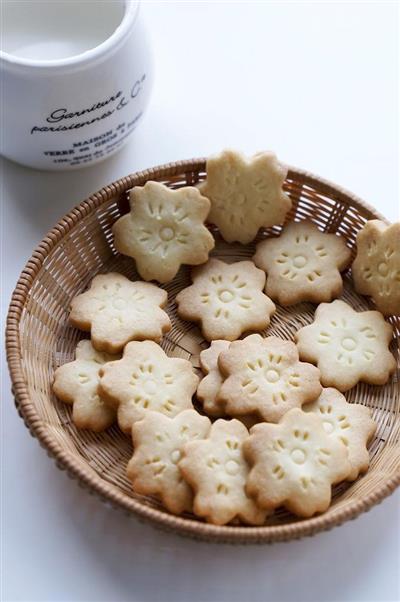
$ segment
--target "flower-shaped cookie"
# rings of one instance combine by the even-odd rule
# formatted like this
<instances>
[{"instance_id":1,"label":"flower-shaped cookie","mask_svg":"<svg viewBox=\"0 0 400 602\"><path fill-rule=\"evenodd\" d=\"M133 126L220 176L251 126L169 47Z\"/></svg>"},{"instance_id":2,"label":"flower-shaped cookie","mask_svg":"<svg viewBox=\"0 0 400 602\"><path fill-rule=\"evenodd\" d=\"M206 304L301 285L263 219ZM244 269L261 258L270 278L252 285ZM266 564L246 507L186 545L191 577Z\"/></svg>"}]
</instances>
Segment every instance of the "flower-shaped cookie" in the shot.
<instances>
[{"instance_id":1,"label":"flower-shaped cookie","mask_svg":"<svg viewBox=\"0 0 400 602\"><path fill-rule=\"evenodd\" d=\"M367 222L363 229L357 234L357 255L352 265L352 275L357 292L372 297L378 309L385 315L400 315L400 223L389 225L379 220L372 220Z\"/></svg>"},{"instance_id":2,"label":"flower-shaped cookie","mask_svg":"<svg viewBox=\"0 0 400 602\"><path fill-rule=\"evenodd\" d=\"M57 397L65 402L73 404L72 420L78 428L88 429L98 432L108 428L116 418L115 410L107 405L98 393L99 375L100 368L107 362L118 360L119 356L96 351L89 340L81 340L76 347L76 359L57 368L54 375L53 390Z\"/></svg>"},{"instance_id":3,"label":"flower-shaped cookie","mask_svg":"<svg viewBox=\"0 0 400 602\"><path fill-rule=\"evenodd\" d=\"M327 387L334 387L341 391L345 391L356 385L360 380L370 384L380 385L385 384L396 367L395 359L388 349L392 336L393 330L391 325L387 323L378 311L355 312L347 303L340 300L336 300L328 304L324 303L318 306L313 323L300 329L295 335L299 352L301 359L317 364L321 374L321 383Z\"/></svg>"},{"instance_id":4,"label":"flower-shaped cookie","mask_svg":"<svg viewBox=\"0 0 400 602\"><path fill-rule=\"evenodd\" d=\"M251 413L256 413L263 419L270 422L277 422L283 414L294 407L299 407L304 403L311 401L317 398L321 391L318 369L310 364L300 362L296 346L291 341L284 341L276 337L262 338L258 333L231 344L228 350L221 353L219 357L219 366L226 378L221 387L217 399L224 404L226 413L233 416Z\"/></svg>"},{"instance_id":5,"label":"flower-shaped cookie","mask_svg":"<svg viewBox=\"0 0 400 602\"><path fill-rule=\"evenodd\" d=\"M211 200L211 210L208 218L210 222L217 225L224 239L228 242L238 241L243 244L247 244L255 238L260 227L266 227L282 223L292 204L290 198L282 191L282 186L287 174L287 168L280 164L274 154L270 152L259 153L248 159L236 152L227 150L216 156L208 159L206 168L207 178L205 182L201 187L201 192Z\"/></svg>"},{"instance_id":6,"label":"flower-shaped cookie","mask_svg":"<svg viewBox=\"0 0 400 602\"><path fill-rule=\"evenodd\" d=\"M178 305L178 313L181 318L188 320L201 322L203 335L209 341L217 339L235 340L246 330L260 330L267 327L270 322L270 315L275 311L275 304L262 292L265 282L265 274L249 261L244 261L231 264L227 264L217 259L210 259L207 264L194 269L192 274L193 284L181 291L176 297Z\"/></svg>"},{"instance_id":7,"label":"flower-shaped cookie","mask_svg":"<svg viewBox=\"0 0 400 602\"><path fill-rule=\"evenodd\" d=\"M242 447L243 443L248 437L248 432L245 426L237 420L230 421L219 419L212 426L207 439L188 442L183 448L184 457L178 464L185 478L194 490L195 494L193 506L195 514L214 524L221 525L228 523L237 518L246 523L253 524L263 524L267 513L257 507L253 500L246 495L245 486L249 470L247 463L243 456Z\"/></svg>"},{"instance_id":8,"label":"flower-shaped cookie","mask_svg":"<svg viewBox=\"0 0 400 602\"><path fill-rule=\"evenodd\" d=\"M132 434L134 449L134 454L127 467L127 473L132 483L135 492L146 495L157 495L168 510L176 514L192 510L193 493L190 487L184 480L179 468L178 463L182 456L183 445L189 441L206 437L211 425L210 420L194 410L189 409L182 412L172 419L158 412L148 412L144 418L132 426Z\"/></svg>"},{"instance_id":9,"label":"flower-shaped cookie","mask_svg":"<svg viewBox=\"0 0 400 602\"><path fill-rule=\"evenodd\" d=\"M148 339L160 341L164 333L171 329L171 325L168 315L160 308L165 306L167 302L167 292L152 284L139 281L133 282L119 273L110 273L103 275L99 275L94 278L89 289L72 300L70 318L71 324L80 329L91 332L93 346L100 351L115 353L121 351L126 343L135 339L141 340Z\"/></svg>"},{"instance_id":10,"label":"flower-shaped cookie","mask_svg":"<svg viewBox=\"0 0 400 602\"><path fill-rule=\"evenodd\" d=\"M320 416L295 408L286 413L278 424L257 424L251 429L250 436L245 442L243 446L245 456L252 466L247 483L247 492L256 499L258 506L270 510L282 505L297 515L308 518L317 512L323 512L329 507L331 499L331 485L346 479L351 471L346 445L325 433Z\"/></svg>"},{"instance_id":11,"label":"flower-shaped cookie","mask_svg":"<svg viewBox=\"0 0 400 602\"><path fill-rule=\"evenodd\" d=\"M376 423L372 420L369 408L360 404L348 403L343 395L334 388L325 388L315 402L306 405L303 409L308 412L313 412L321 417L325 431L332 437L337 439L346 445L348 452L348 458L352 469L346 480L355 480L359 475L367 470L369 465L369 456L367 445L373 436L377 427Z\"/></svg>"},{"instance_id":12,"label":"flower-shaped cookie","mask_svg":"<svg viewBox=\"0 0 400 602\"><path fill-rule=\"evenodd\" d=\"M289 305L304 301L319 303L325 301L330 301L341 294L343 284L340 272L348 265L351 255L350 249L346 245L343 239L333 234L322 233L313 223L304 221L299 223L290 223L283 231L280 237L266 240L259 243L253 260L257 266L267 272L267 281L265 290L268 295L282 305Z\"/></svg>"},{"instance_id":13,"label":"flower-shaped cookie","mask_svg":"<svg viewBox=\"0 0 400 602\"><path fill-rule=\"evenodd\" d=\"M225 415L224 409L222 403L218 403L217 396L223 381L223 378L218 367L218 358L221 352L228 349L230 342L223 340L216 340L211 343L210 348L203 350L200 354L200 364L203 371L206 375L200 382L197 389L197 397L202 403L204 411L211 416L220 417Z\"/></svg>"},{"instance_id":14,"label":"flower-shaped cookie","mask_svg":"<svg viewBox=\"0 0 400 602\"><path fill-rule=\"evenodd\" d=\"M173 190L157 182L149 181L142 187L135 187L131 192L131 212L118 220L113 226L114 242L118 251L135 259L139 274L146 280L155 279L162 283L172 280L177 273L181 264L198 265L207 262L209 252L214 246L214 239L204 224L210 209L210 201L201 195L197 188L187 187Z\"/></svg>"},{"instance_id":15,"label":"flower-shaped cookie","mask_svg":"<svg viewBox=\"0 0 400 602\"><path fill-rule=\"evenodd\" d=\"M121 430L130 434L132 424L144 417L148 410L157 411L171 417L186 409L193 408L192 397L195 391L199 380L193 371L191 363L185 359L168 357L159 345L151 341L127 343L121 360L107 364L100 370L100 394L112 405L118 409L118 422Z\"/></svg>"}]
</instances>

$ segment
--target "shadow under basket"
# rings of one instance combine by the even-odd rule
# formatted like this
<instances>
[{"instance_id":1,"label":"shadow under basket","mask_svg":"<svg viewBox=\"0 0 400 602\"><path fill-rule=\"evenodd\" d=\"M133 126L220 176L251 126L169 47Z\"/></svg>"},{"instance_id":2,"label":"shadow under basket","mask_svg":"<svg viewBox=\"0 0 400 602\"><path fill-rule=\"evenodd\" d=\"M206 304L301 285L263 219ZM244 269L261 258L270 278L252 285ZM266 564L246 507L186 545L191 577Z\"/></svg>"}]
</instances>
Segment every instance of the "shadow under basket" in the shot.
<instances>
[{"instance_id":1,"label":"shadow under basket","mask_svg":"<svg viewBox=\"0 0 400 602\"><path fill-rule=\"evenodd\" d=\"M8 361L16 405L28 428L56 461L58 466L102 499L153 524L180 534L210 541L240 543L284 541L314 534L354 518L388 496L400 482L400 422L399 367L385 387L371 386L361 383L346 394L347 400L367 405L379 427L370 446L371 465L369 471L353 483L343 483L334 488L332 505L324 514L308 519L299 519L280 509L262 526L215 526L204 522L189 514L177 517L166 512L157 500L134 494L125 473L127 463L132 453L132 442L115 426L100 434L76 429L71 420L71 407L57 400L51 389L55 368L73 359L76 345L83 334L67 324L70 300L86 288L96 274L116 270L134 279L138 278L134 261L117 253L113 245L111 227L118 218L129 210L128 193L133 186L142 186L148 180L156 180L174 188L195 184L205 179L205 159L177 162L136 173L107 186L84 201L63 218L47 235L33 253L18 281L9 309L6 341ZM310 219L326 232L342 234L354 254L356 236L367 220L383 217L350 193L304 171L290 168L284 187L294 203L286 221ZM177 317L175 295L190 283L190 269L183 266L173 281L163 287L169 292L168 312L173 324L172 330L163 338L162 346L169 356L188 358L198 370L199 351L207 346L197 326L184 322ZM288 308L278 307L267 333L291 340L300 327L312 322L315 309L313 304L303 303ZM262 230L254 243L245 246L225 243L215 229L211 229L217 241L212 255L232 262L253 256L256 242L268 236L279 235L281 226ZM373 308L372 303L354 292L348 272L342 297L358 311ZM391 347L399 366L400 344L400 318L389 318L395 332Z\"/></svg>"}]
</instances>

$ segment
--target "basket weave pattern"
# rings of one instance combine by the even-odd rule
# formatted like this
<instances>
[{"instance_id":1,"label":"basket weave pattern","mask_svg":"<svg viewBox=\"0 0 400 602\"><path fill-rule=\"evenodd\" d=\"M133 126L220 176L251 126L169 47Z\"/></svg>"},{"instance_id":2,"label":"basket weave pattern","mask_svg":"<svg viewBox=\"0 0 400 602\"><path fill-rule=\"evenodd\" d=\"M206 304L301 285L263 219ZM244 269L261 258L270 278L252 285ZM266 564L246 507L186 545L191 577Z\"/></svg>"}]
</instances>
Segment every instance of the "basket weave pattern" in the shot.
<instances>
[{"instance_id":1,"label":"basket weave pattern","mask_svg":"<svg viewBox=\"0 0 400 602\"><path fill-rule=\"evenodd\" d=\"M54 371L60 364L73 360L75 347L82 334L68 325L68 311L71 298L85 289L95 274L116 270L133 279L138 279L133 260L116 254L110 226L129 209L128 190L136 185L142 185L149 179L160 181L174 188L194 184L205 179L205 160L189 160L150 169L121 179L91 196L68 214L51 230L34 252L21 275L11 301L7 324L7 354L17 408L31 432L56 460L58 465L103 499L144 519L184 534L209 540L241 543L281 541L308 535L330 528L365 511L391 493L400 482L400 414L399 369L388 384L382 387L360 384L347 394L348 400L369 406L379 427L370 449L371 465L368 473L353 484L341 484L335 488L332 506L324 515L301 521L283 510L275 513L265 526L255 527L207 525L189 514L179 517L168 514L155 499L134 494L124 471L132 452L131 441L115 426L101 434L76 429L71 419L71 407L57 400L51 390ZM326 232L342 234L354 250L356 234L368 219L383 218L353 195L306 172L291 168L284 187L294 202L287 220L309 218ZM199 351L207 346L198 328L179 319L176 313L175 295L190 283L190 270L184 266L172 282L163 287L169 292L168 312L173 322L172 330L163 338L162 346L169 356L188 358L195 368L199 368ZM290 308L278 307L267 333L291 340L299 328L312 322L315 306L303 303ZM231 262L251 257L258 241L267 236L280 234L280 227L272 227L261 232L255 242L247 246L226 244L215 229L216 246L212 255ZM353 291L350 277L346 273L343 298L358 310L370 309L373 305ZM391 347L399 366L400 350L400 318L392 318L394 340Z\"/></svg>"}]
</instances>

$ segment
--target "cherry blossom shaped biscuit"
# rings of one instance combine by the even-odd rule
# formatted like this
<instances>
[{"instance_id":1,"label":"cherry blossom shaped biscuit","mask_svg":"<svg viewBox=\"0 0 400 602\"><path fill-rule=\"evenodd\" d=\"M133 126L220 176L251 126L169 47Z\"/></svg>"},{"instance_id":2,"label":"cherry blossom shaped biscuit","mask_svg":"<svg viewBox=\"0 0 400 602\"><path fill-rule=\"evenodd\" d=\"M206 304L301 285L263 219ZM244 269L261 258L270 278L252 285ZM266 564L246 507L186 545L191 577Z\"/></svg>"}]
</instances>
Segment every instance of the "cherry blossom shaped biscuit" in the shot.
<instances>
[{"instance_id":1,"label":"cherry blossom shaped biscuit","mask_svg":"<svg viewBox=\"0 0 400 602\"><path fill-rule=\"evenodd\" d=\"M340 391L346 391L356 385L360 380L369 384L382 385L386 383L396 367L396 360L387 348L392 338L393 328L378 311L369 311L357 312L345 302L340 300L336 300L328 304L324 303L319 305L316 311L313 323L300 329L295 336L301 359L317 364L321 374L321 383L326 387L334 387Z\"/></svg>"},{"instance_id":2,"label":"cherry blossom shaped biscuit","mask_svg":"<svg viewBox=\"0 0 400 602\"><path fill-rule=\"evenodd\" d=\"M211 346L200 353L200 364L203 371L206 375L200 382L197 389L197 396L203 406L204 411L210 416L221 417L225 415L223 404L217 401L217 396L223 381L223 378L218 367L218 358L221 352L229 348L230 342L223 340L216 340L211 342Z\"/></svg>"},{"instance_id":3,"label":"cherry blossom shaped biscuit","mask_svg":"<svg viewBox=\"0 0 400 602\"><path fill-rule=\"evenodd\" d=\"M245 456L252 467L247 482L247 493L254 497L258 506L270 510L282 505L295 514L302 517L309 517L318 512L323 512L329 507L331 500L331 486L347 478L352 468L349 462L346 446L340 441L326 433L320 417L312 413L306 413L296 407L286 413L278 424L261 423L252 427L249 438L244 442L243 447Z\"/></svg>"},{"instance_id":4,"label":"cherry blossom shaped biscuit","mask_svg":"<svg viewBox=\"0 0 400 602\"><path fill-rule=\"evenodd\" d=\"M283 223L286 213L290 210L292 203L288 195L283 192L282 186L287 174L287 168L279 163L275 155L271 152L260 152L249 158L231 150L225 150L221 154L208 158L206 168L207 178L204 184L200 185L201 192L211 200L211 210L208 218L211 223L217 225L224 239L228 242L238 241L243 244L251 242L256 236L259 228Z\"/></svg>"},{"instance_id":5,"label":"cherry blossom shaped biscuit","mask_svg":"<svg viewBox=\"0 0 400 602\"><path fill-rule=\"evenodd\" d=\"M249 524L263 524L267 513L257 507L253 500L247 496L245 489L249 468L242 452L243 443L248 437L248 432L245 426L237 420L228 420L218 419L212 426L207 439L189 442L183 447L184 458L178 463L184 477L192 487L195 493L193 508L196 515L205 518L208 522L219 525L227 524L237 519Z\"/></svg>"},{"instance_id":6,"label":"cherry blossom shaped biscuit","mask_svg":"<svg viewBox=\"0 0 400 602\"><path fill-rule=\"evenodd\" d=\"M265 284L265 274L250 261L242 261L231 264L212 258L204 265L194 269L192 273L193 284L179 292L176 298L179 316L186 320L197 321L201 323L202 331L205 338L210 341L215 339L234 340L247 330L260 330L266 328L270 322L270 316L275 310L275 305L262 291Z\"/></svg>"},{"instance_id":7,"label":"cherry blossom shaped biscuit","mask_svg":"<svg viewBox=\"0 0 400 602\"><path fill-rule=\"evenodd\" d=\"M271 422L278 422L283 414L294 407L299 407L303 404L315 400L321 392L322 388L319 381L319 370L310 364L300 362L295 344L273 336L264 338L257 334L253 334L243 339L232 343L227 351L223 351L219 357L219 366L226 379L222 384L217 399L224 404L226 413L235 416L251 413L256 413L264 420Z\"/></svg>"},{"instance_id":8,"label":"cherry blossom shaped biscuit","mask_svg":"<svg viewBox=\"0 0 400 602\"><path fill-rule=\"evenodd\" d=\"M346 268L350 260L351 252L342 238L334 234L327 234L322 232L311 222L304 221L299 223L289 223L278 238L267 239L259 243L253 260L257 266L267 272L267 281L265 291L270 297L282 305L289 305L305 301L319 303L325 301L330 301L341 294L343 286L342 278L340 272Z\"/></svg>"},{"instance_id":9,"label":"cherry blossom shaped biscuit","mask_svg":"<svg viewBox=\"0 0 400 602\"><path fill-rule=\"evenodd\" d=\"M171 329L171 322L166 312L161 309L167 302L167 292L154 285L140 281L133 282L121 274L114 272L96 276L92 281L89 289L72 300L71 305L70 321L72 325L82 330L91 332L92 344L97 350L112 353L120 352L128 341L136 339L141 340L148 339L160 341L164 333Z\"/></svg>"},{"instance_id":10,"label":"cherry blossom shaped biscuit","mask_svg":"<svg viewBox=\"0 0 400 602\"><path fill-rule=\"evenodd\" d=\"M171 418L157 412L148 411L143 419L133 425L132 430L134 453L127 467L127 475L132 482L134 491L141 494L158 496L169 511L176 514L192 510L193 493L190 487L183 478L178 463L182 456L183 445L189 441L206 437L211 425L211 421L194 410L188 409Z\"/></svg>"},{"instance_id":11,"label":"cherry blossom shaped biscuit","mask_svg":"<svg viewBox=\"0 0 400 602\"><path fill-rule=\"evenodd\" d=\"M379 311L386 315L400 315L400 223L389 225L379 220L372 220L367 222L363 229L357 234L357 255L352 265L352 272L355 288L360 293L372 297Z\"/></svg>"},{"instance_id":12,"label":"cherry blossom shaped biscuit","mask_svg":"<svg viewBox=\"0 0 400 602\"><path fill-rule=\"evenodd\" d=\"M343 395L334 388L325 388L315 402L308 404L302 409L307 412L313 412L321 417L325 431L332 437L337 439L346 445L348 452L348 458L352 468L351 473L347 476L347 480L353 481L362 473L366 472L369 466L369 456L367 445L376 431L377 425L372 419L370 409L360 404L348 403Z\"/></svg>"},{"instance_id":13,"label":"cherry blossom shaped biscuit","mask_svg":"<svg viewBox=\"0 0 400 602\"><path fill-rule=\"evenodd\" d=\"M119 219L113 226L114 244L118 251L135 259L138 272L146 280L156 279L163 284L175 278L181 264L198 265L207 262L209 252L215 245L213 237L204 224L210 209L210 201L199 193L196 187L185 187L173 190L158 182L149 181L142 187L135 187L130 193L131 211Z\"/></svg>"},{"instance_id":14,"label":"cherry blossom shaped biscuit","mask_svg":"<svg viewBox=\"0 0 400 602\"><path fill-rule=\"evenodd\" d=\"M107 405L98 393L99 375L99 370L105 363L119 359L119 355L111 355L96 351L89 340L81 340L76 347L76 359L57 368L54 375L53 390L57 397L67 403L73 404L72 420L77 427L83 429L89 429L99 433L109 427L116 419L115 410Z\"/></svg>"},{"instance_id":15,"label":"cherry blossom shaped biscuit","mask_svg":"<svg viewBox=\"0 0 400 602\"><path fill-rule=\"evenodd\" d=\"M151 341L135 342L127 343L121 360L107 364L100 372L100 394L113 406L118 410L118 422L122 431L129 434L132 426L136 421L140 420L151 410L160 412L166 416L173 417L183 410L193 408L192 397L195 391L199 380L193 371L192 365L188 360L168 357L159 345Z\"/></svg>"}]
</instances>

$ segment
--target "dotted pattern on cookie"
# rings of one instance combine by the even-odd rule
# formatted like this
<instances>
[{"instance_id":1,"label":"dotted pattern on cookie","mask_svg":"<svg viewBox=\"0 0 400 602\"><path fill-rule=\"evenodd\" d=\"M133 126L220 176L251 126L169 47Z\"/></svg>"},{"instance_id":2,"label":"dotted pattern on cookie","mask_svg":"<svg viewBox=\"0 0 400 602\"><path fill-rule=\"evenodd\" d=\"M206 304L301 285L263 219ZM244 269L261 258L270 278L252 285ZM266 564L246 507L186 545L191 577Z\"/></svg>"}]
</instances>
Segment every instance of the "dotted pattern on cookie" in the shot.
<instances>
[{"instance_id":1,"label":"dotted pattern on cookie","mask_svg":"<svg viewBox=\"0 0 400 602\"><path fill-rule=\"evenodd\" d=\"M271 315L275 310L275 304L262 292L265 282L265 274L256 268L252 262L247 261L228 264L216 259L210 259L205 265L195 269L192 274L193 284L179 292L175 299L178 305L178 313L183 319L201 322L202 331L206 339L210 341L217 339L234 340L247 330L256 330L264 328L269 324Z\"/></svg>"},{"instance_id":2,"label":"dotted pattern on cookie","mask_svg":"<svg viewBox=\"0 0 400 602\"><path fill-rule=\"evenodd\" d=\"M282 505L299 516L307 517L327 509L331 500L331 485L347 478L351 471L347 449L343 443L329 436L325 431L320 417L311 413L306 413L296 407L285 414L279 424L257 424L250 430L250 436L243 444L244 453L252 468L247 481L247 492L256 499L258 506L271 510Z\"/></svg>"},{"instance_id":3,"label":"dotted pattern on cookie","mask_svg":"<svg viewBox=\"0 0 400 602\"><path fill-rule=\"evenodd\" d=\"M314 413L321 417L325 431L346 445L348 452L349 461L352 467L352 472L348 475L347 480L355 480L359 475L367 470L369 465L369 456L367 445L376 431L376 425L371 416L370 409L360 404L349 404L343 395L334 388L325 388L315 402L306 405L303 409Z\"/></svg>"},{"instance_id":4,"label":"dotted pattern on cookie","mask_svg":"<svg viewBox=\"0 0 400 602\"><path fill-rule=\"evenodd\" d=\"M119 426L124 432L129 433L133 424L145 416L146 412L150 410L157 411L171 417L186 409L192 408L192 396L196 389L199 379L193 371L191 363L186 360L178 358L169 358L157 343L149 341L143 342L131 342L125 347L123 357L120 361L110 363L101 370L100 389L101 394L112 404L117 408Z\"/></svg>"},{"instance_id":5,"label":"dotted pattern on cookie","mask_svg":"<svg viewBox=\"0 0 400 602\"><path fill-rule=\"evenodd\" d=\"M249 469L242 452L242 445L248 436L248 432L245 426L237 420L230 421L219 419L212 426L207 439L200 441L192 441L184 446L184 456L179 465L185 478L195 491L193 508L196 515L203 517L209 522L220 525L229 523L237 518L248 524L263 524L267 513L256 506L253 500L248 497L245 491L245 485Z\"/></svg>"},{"instance_id":6,"label":"dotted pattern on cookie","mask_svg":"<svg viewBox=\"0 0 400 602\"><path fill-rule=\"evenodd\" d=\"M70 318L71 324L80 329L90 331L93 345L97 350L112 353L120 352L129 341L136 339L142 340L147 339L160 341L164 333L168 332L171 327L171 322L166 312L161 309L167 302L167 292L154 285L139 281L133 282L121 274L110 271L110 273L96 276L92 281L89 289L72 300Z\"/></svg>"},{"instance_id":7,"label":"dotted pattern on cookie","mask_svg":"<svg viewBox=\"0 0 400 602\"><path fill-rule=\"evenodd\" d=\"M340 273L349 263L351 254L343 239L336 235L323 233L311 222L302 221L298 223L289 223L278 238L264 240L258 244L254 260L256 265L267 272L267 281L265 291L271 298L283 305L289 305L305 301L309 301L317 303L331 300L342 293L342 279Z\"/></svg>"},{"instance_id":8,"label":"dotted pattern on cookie","mask_svg":"<svg viewBox=\"0 0 400 602\"><path fill-rule=\"evenodd\" d=\"M179 468L178 464L183 454L183 446L189 441L206 437L211 425L210 420L194 410L188 409L171 418L157 412L148 412L143 419L133 425L132 434L134 453L128 465L127 470L128 477L132 480L133 488L136 493L159 496L164 506L170 511L176 514L192 510L192 490L184 480Z\"/></svg>"},{"instance_id":9,"label":"dotted pattern on cookie","mask_svg":"<svg viewBox=\"0 0 400 602\"><path fill-rule=\"evenodd\" d=\"M280 164L274 154L270 152L259 153L248 159L239 153L227 149L219 155L208 158L206 167L207 175L206 182L200 186L201 192L211 200L211 208L208 221L217 225L224 239L228 242L236 241L246 244L250 242L255 238L260 227L266 227L282 223L292 204L290 198L282 191L282 186L287 174L287 168Z\"/></svg>"},{"instance_id":10,"label":"dotted pattern on cookie","mask_svg":"<svg viewBox=\"0 0 400 602\"><path fill-rule=\"evenodd\" d=\"M162 283L172 280L177 273L181 264L198 265L207 261L209 252L214 246L214 240L204 223L210 209L210 201L201 195L196 187L184 187L174 191L158 182L148 181L143 187L135 187L131 193L131 212L118 220L113 227L115 245L118 251L135 259L138 271L145 280L156 280Z\"/></svg>"},{"instance_id":11,"label":"dotted pattern on cookie","mask_svg":"<svg viewBox=\"0 0 400 602\"><path fill-rule=\"evenodd\" d=\"M396 367L396 362L388 347L392 337L393 330L391 325L386 322L381 314L376 311L356 312L347 304L339 299L331 303L319 305L315 313L315 318L313 323L300 329L295 335L300 356L303 360L310 361L317 364L321 372L321 383L327 387L332 386L341 391L345 391L356 385L360 380L373 384L384 384Z\"/></svg>"},{"instance_id":12,"label":"dotted pattern on cookie","mask_svg":"<svg viewBox=\"0 0 400 602\"><path fill-rule=\"evenodd\" d=\"M255 334L247 337L243 340L232 343L227 351L221 353L219 359L219 365L222 372L227 377L221 386L218 398L225 406L225 411L232 416L250 413L257 413L261 420L276 422L290 409L317 398L321 391L321 386L319 380L319 372L314 366L299 361L298 353L294 343L274 337L263 338Z\"/></svg>"}]
</instances>

